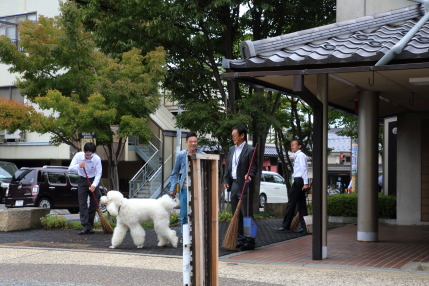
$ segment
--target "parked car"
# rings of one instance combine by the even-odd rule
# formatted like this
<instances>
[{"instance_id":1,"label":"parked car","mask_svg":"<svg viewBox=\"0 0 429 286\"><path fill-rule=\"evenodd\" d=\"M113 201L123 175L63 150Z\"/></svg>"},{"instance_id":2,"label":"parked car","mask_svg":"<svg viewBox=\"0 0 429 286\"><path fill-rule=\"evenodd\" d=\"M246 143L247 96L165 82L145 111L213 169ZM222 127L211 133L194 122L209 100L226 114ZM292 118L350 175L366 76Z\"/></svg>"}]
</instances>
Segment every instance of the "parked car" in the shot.
<instances>
[{"instance_id":1,"label":"parked car","mask_svg":"<svg viewBox=\"0 0 429 286\"><path fill-rule=\"evenodd\" d=\"M260 207L265 207L265 203L288 203L288 194L286 185L284 180L282 176L277 173L268 171L262 171L261 178L260 190L259 199L259 203ZM224 193L224 197L226 201L230 201L229 197L230 193L225 190Z\"/></svg>"},{"instance_id":2,"label":"parked car","mask_svg":"<svg viewBox=\"0 0 429 286\"><path fill-rule=\"evenodd\" d=\"M5 206L9 208L16 207L30 207L34 206L43 207L54 209L66 209L73 214L79 212L78 193L78 182L79 178L78 173L68 172L67 167L57 166L46 166L38 168L22 168L17 171L13 177L6 192ZM106 193L106 188L100 188L103 195Z\"/></svg>"},{"instance_id":3,"label":"parked car","mask_svg":"<svg viewBox=\"0 0 429 286\"><path fill-rule=\"evenodd\" d=\"M13 176L18 169L16 165L15 164L10 162L0 161L0 203L4 203L5 197L5 193Z\"/></svg>"}]
</instances>

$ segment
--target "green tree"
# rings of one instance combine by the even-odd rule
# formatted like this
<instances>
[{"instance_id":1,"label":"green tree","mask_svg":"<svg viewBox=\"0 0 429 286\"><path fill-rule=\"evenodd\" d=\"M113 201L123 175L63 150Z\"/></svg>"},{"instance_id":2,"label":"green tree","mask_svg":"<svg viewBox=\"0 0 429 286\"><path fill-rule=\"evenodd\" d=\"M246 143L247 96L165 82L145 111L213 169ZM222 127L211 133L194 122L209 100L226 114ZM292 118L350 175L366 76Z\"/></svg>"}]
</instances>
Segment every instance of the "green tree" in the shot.
<instances>
[{"instance_id":1,"label":"green tree","mask_svg":"<svg viewBox=\"0 0 429 286\"><path fill-rule=\"evenodd\" d=\"M29 113L27 115L33 123L39 123L31 125L32 131L52 134L52 144L66 143L78 150L82 132L96 132L97 145L102 145L105 149L109 164L109 177L113 188L119 189L117 165L125 146L127 137L137 135L143 143L148 141L152 134L147 125L149 115L155 111L160 102L159 83L164 79L166 71L166 51L161 47L156 47L142 55L141 50L135 48L122 52L119 58L112 58L97 49L90 33L84 30L81 11L71 1L61 5L61 16L54 18L40 17L37 22L26 21L19 24L20 46L26 53L20 52L5 35L0 37L0 61L11 65L10 72L20 72L21 77L16 83L22 94L45 110L50 110L49 115L35 117ZM11 123L10 129L26 129L25 126Z\"/></svg>"},{"instance_id":2,"label":"green tree","mask_svg":"<svg viewBox=\"0 0 429 286\"><path fill-rule=\"evenodd\" d=\"M138 47L144 50L151 49L157 45L163 45L168 52L168 73L163 87L171 93L172 98L182 104L184 112L177 116L178 125L203 134L211 134L215 144L222 146L225 151L230 143L231 126L238 124L248 125L254 141L259 143L260 150L264 150L266 136L270 125L264 117L274 116L279 99L284 95L258 91L235 82L222 81L222 58L234 59L240 57L239 44L245 40L257 40L333 22L335 18L335 0L316 1L306 0L268 0L248 1L226 0L209 0L205 1L187 0L156 1L146 0L113 1L93 0L79 0L78 2L84 10L86 27L94 33L96 41L102 51L116 55L131 47ZM262 160L258 160L261 169Z\"/></svg>"},{"instance_id":3,"label":"green tree","mask_svg":"<svg viewBox=\"0 0 429 286\"><path fill-rule=\"evenodd\" d=\"M289 157L290 144L293 139L300 139L303 143L302 151L307 155L311 157L312 149L312 142L313 116L312 109L304 102L299 98L288 95L283 95L280 106L277 111L275 124L273 125L275 133L274 141L280 161L282 162L282 172L289 190L291 189L290 181L293 170L293 164Z\"/></svg>"}]
</instances>

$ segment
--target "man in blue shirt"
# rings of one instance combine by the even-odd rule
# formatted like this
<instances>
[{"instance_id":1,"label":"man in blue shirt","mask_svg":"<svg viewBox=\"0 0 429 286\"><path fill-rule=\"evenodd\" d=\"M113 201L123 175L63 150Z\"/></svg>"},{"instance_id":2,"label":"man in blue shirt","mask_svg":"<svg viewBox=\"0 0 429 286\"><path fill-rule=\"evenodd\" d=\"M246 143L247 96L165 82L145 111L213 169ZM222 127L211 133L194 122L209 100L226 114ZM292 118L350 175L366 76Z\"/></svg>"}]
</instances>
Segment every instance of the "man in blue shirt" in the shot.
<instances>
[{"instance_id":1,"label":"man in blue shirt","mask_svg":"<svg viewBox=\"0 0 429 286\"><path fill-rule=\"evenodd\" d=\"M197 148L198 143L198 139L196 133L192 132L187 134L186 138L186 142L187 148L181 151L177 154L175 162L170 179L170 194L171 196L175 195L176 189L176 184L179 184L180 196L180 214L181 230L183 233L183 225L188 223L187 214L187 184L186 179L187 175L186 168L186 163L187 155L196 153L205 154L201 150Z\"/></svg>"},{"instance_id":2,"label":"man in blue shirt","mask_svg":"<svg viewBox=\"0 0 429 286\"><path fill-rule=\"evenodd\" d=\"M289 231L295 212L296 205L298 204L298 208L300 220L301 227L294 232L306 232L305 227L306 229L305 222L303 216L307 215L306 201L306 197L305 195L308 188L308 171L307 156L300 150L303 144L300 140L295 139L291 143L291 149L295 154L293 172L292 176L293 180L291 195L286 209L286 213L281 227L274 228L278 231Z\"/></svg>"}]
</instances>

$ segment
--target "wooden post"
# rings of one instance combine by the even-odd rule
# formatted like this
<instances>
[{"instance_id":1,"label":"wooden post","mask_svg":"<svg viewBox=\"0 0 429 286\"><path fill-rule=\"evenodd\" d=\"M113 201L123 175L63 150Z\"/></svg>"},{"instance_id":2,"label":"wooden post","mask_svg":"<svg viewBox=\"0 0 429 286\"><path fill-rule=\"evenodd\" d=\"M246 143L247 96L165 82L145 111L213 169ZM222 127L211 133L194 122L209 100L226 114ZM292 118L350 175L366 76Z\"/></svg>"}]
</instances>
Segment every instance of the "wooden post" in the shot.
<instances>
[{"instance_id":1,"label":"wooden post","mask_svg":"<svg viewBox=\"0 0 429 286\"><path fill-rule=\"evenodd\" d=\"M194 285L218 285L218 264L219 244L218 221L218 167L219 155L209 154L193 154L188 156L189 162L189 172L188 177L193 179L188 181L188 186L190 193L190 206L191 214L189 219L191 228L192 246L191 245L193 271L191 280Z\"/></svg>"}]
</instances>

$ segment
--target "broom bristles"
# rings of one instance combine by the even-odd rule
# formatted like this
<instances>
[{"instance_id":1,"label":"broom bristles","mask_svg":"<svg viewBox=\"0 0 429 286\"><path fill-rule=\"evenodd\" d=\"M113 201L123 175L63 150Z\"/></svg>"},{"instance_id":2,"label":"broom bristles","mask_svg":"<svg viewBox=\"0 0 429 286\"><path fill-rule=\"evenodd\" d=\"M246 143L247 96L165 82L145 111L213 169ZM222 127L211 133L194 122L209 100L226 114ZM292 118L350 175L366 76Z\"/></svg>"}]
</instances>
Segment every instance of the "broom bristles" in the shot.
<instances>
[{"instance_id":1,"label":"broom bristles","mask_svg":"<svg viewBox=\"0 0 429 286\"><path fill-rule=\"evenodd\" d=\"M229 225L222 243L222 247L231 250L236 250L237 248L238 232L238 225L240 217L240 213L241 209L242 201L240 200L237 206L232 219Z\"/></svg>"},{"instance_id":2,"label":"broom bristles","mask_svg":"<svg viewBox=\"0 0 429 286\"><path fill-rule=\"evenodd\" d=\"M290 226L290 230L294 230L298 227L299 221L299 212L297 212L293 218Z\"/></svg>"},{"instance_id":3,"label":"broom bristles","mask_svg":"<svg viewBox=\"0 0 429 286\"><path fill-rule=\"evenodd\" d=\"M98 207L97 211L98 215L99 215L101 224L103 229L103 232L106 234L111 234L113 233L113 229L105 217L100 209Z\"/></svg>"}]
</instances>

